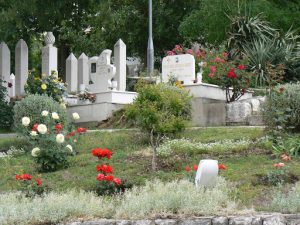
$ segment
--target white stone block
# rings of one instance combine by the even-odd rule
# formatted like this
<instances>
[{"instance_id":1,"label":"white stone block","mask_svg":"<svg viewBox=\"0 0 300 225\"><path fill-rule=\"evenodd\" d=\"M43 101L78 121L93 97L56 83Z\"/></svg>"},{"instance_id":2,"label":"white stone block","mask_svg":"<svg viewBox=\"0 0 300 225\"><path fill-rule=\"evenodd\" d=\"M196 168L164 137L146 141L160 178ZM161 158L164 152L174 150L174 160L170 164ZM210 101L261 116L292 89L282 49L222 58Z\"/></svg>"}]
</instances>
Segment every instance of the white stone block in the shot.
<instances>
[{"instance_id":1,"label":"white stone block","mask_svg":"<svg viewBox=\"0 0 300 225\"><path fill-rule=\"evenodd\" d=\"M66 82L68 85L68 92L76 92L78 88L78 70L77 59L72 52L66 60Z\"/></svg>"},{"instance_id":2,"label":"white stone block","mask_svg":"<svg viewBox=\"0 0 300 225\"><path fill-rule=\"evenodd\" d=\"M9 97L12 98L10 97L15 97L16 93L15 95L15 75L12 73L10 76L9 84L10 83L11 83L11 87L8 88L9 91L8 92Z\"/></svg>"},{"instance_id":3,"label":"white stone block","mask_svg":"<svg viewBox=\"0 0 300 225\"><path fill-rule=\"evenodd\" d=\"M15 73L16 91L16 95L23 95L25 94L24 87L28 77L28 47L26 43L23 39L20 39L16 46L15 53Z\"/></svg>"},{"instance_id":4,"label":"white stone block","mask_svg":"<svg viewBox=\"0 0 300 225\"><path fill-rule=\"evenodd\" d=\"M52 45L55 43L55 38L52 32L47 32L47 35L45 36L45 40L44 40L46 45L42 50L42 73L48 75L49 75L53 72L51 71L57 71L57 48Z\"/></svg>"},{"instance_id":5,"label":"white stone block","mask_svg":"<svg viewBox=\"0 0 300 225\"><path fill-rule=\"evenodd\" d=\"M116 80L118 85L117 90L120 91L125 91L126 89L126 46L124 42L123 42L120 38L116 44L115 43L114 50L114 64L116 68L116 72L115 79Z\"/></svg>"},{"instance_id":6,"label":"white stone block","mask_svg":"<svg viewBox=\"0 0 300 225\"><path fill-rule=\"evenodd\" d=\"M246 102L235 102L227 104L226 108L227 112L227 121L230 122L234 123L245 122L247 119L247 117L251 116L252 112L252 108L250 103Z\"/></svg>"},{"instance_id":7,"label":"white stone block","mask_svg":"<svg viewBox=\"0 0 300 225\"><path fill-rule=\"evenodd\" d=\"M0 74L5 82L9 82L10 78L10 64L11 66L10 59L10 51L6 43L2 42L1 41L0 48Z\"/></svg>"},{"instance_id":8,"label":"white stone block","mask_svg":"<svg viewBox=\"0 0 300 225\"><path fill-rule=\"evenodd\" d=\"M192 84L195 79L195 59L193 55L187 54L181 54L183 55L178 55L168 56L164 57L162 63L162 82L168 82L171 77L174 77L178 79L176 80L183 81L185 85L186 84Z\"/></svg>"},{"instance_id":9,"label":"white stone block","mask_svg":"<svg viewBox=\"0 0 300 225\"><path fill-rule=\"evenodd\" d=\"M78 59L78 88L80 88L80 85L83 84L86 86L90 85L89 84L89 62L88 57L84 54L86 53L82 53Z\"/></svg>"}]
</instances>

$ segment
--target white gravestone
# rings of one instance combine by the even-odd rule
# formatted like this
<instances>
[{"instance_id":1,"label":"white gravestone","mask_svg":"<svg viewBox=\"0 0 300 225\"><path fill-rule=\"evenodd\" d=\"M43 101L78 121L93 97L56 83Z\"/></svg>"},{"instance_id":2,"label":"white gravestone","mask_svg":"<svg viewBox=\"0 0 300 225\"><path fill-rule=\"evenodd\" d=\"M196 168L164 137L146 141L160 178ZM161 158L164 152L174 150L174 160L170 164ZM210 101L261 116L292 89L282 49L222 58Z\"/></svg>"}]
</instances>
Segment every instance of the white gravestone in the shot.
<instances>
[{"instance_id":1,"label":"white gravestone","mask_svg":"<svg viewBox=\"0 0 300 225\"><path fill-rule=\"evenodd\" d=\"M78 59L78 90L80 90L81 85L84 85L85 87L89 85L89 65L88 61L89 61L87 56L83 53L82 53Z\"/></svg>"},{"instance_id":2,"label":"white gravestone","mask_svg":"<svg viewBox=\"0 0 300 225\"><path fill-rule=\"evenodd\" d=\"M96 67L96 71L94 70L95 64L90 60L91 69L91 73L90 73L93 84L90 85L90 91L94 93L106 92L110 90L111 90L111 81L114 76L115 76L116 72L116 68L115 66L111 64L111 57L112 51L107 49L100 54L100 55L97 60Z\"/></svg>"},{"instance_id":3,"label":"white gravestone","mask_svg":"<svg viewBox=\"0 0 300 225\"><path fill-rule=\"evenodd\" d=\"M116 72L115 79L117 82L117 90L120 91L125 91L126 89L126 46L124 42L123 42L120 38L116 44L115 43L114 50L114 64L116 68Z\"/></svg>"},{"instance_id":4,"label":"white gravestone","mask_svg":"<svg viewBox=\"0 0 300 225\"><path fill-rule=\"evenodd\" d=\"M218 167L218 161L216 160L211 160L207 159L209 160L201 160L199 164L195 179L195 183L198 188L198 186L209 187L213 187L215 186L219 168Z\"/></svg>"},{"instance_id":5,"label":"white gravestone","mask_svg":"<svg viewBox=\"0 0 300 225\"><path fill-rule=\"evenodd\" d=\"M179 55L167 56L163 58L162 65L162 82L166 83L167 82L168 82L170 78L174 77L179 81L183 81L183 84L192 84L195 79L195 57L189 54L182 54L184 55Z\"/></svg>"},{"instance_id":6,"label":"white gravestone","mask_svg":"<svg viewBox=\"0 0 300 225\"><path fill-rule=\"evenodd\" d=\"M67 86L68 92L76 92L78 87L78 83L77 64L77 59L74 55L72 52L66 60L66 83L69 85Z\"/></svg>"},{"instance_id":7,"label":"white gravestone","mask_svg":"<svg viewBox=\"0 0 300 225\"><path fill-rule=\"evenodd\" d=\"M10 81L9 79L10 87L7 89L9 90L8 93L10 98L15 97L15 75L12 73L10 76Z\"/></svg>"},{"instance_id":8,"label":"white gravestone","mask_svg":"<svg viewBox=\"0 0 300 225\"><path fill-rule=\"evenodd\" d=\"M52 32L47 32L46 36L45 37L45 42L46 46L42 48L42 73L48 75L49 75L53 72L51 71L57 71L57 48L52 45L55 43L55 38Z\"/></svg>"},{"instance_id":9,"label":"white gravestone","mask_svg":"<svg viewBox=\"0 0 300 225\"><path fill-rule=\"evenodd\" d=\"M7 82L5 85L6 86L10 79L10 51L6 43L2 42L0 45L0 76L2 76L2 79Z\"/></svg>"},{"instance_id":10,"label":"white gravestone","mask_svg":"<svg viewBox=\"0 0 300 225\"><path fill-rule=\"evenodd\" d=\"M23 39L20 39L17 44L15 50L15 79L16 89L15 89L17 97L18 96L23 95L25 94L24 87L26 82L28 78L28 47L26 43Z\"/></svg>"}]
</instances>

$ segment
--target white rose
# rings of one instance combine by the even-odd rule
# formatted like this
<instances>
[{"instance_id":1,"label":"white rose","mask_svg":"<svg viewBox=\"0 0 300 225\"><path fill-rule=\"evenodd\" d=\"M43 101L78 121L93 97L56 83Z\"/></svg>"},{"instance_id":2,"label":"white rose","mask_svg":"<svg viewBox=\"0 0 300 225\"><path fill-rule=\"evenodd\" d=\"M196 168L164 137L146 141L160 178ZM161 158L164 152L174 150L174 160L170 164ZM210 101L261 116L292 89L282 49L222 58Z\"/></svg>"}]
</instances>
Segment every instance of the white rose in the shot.
<instances>
[{"instance_id":1,"label":"white rose","mask_svg":"<svg viewBox=\"0 0 300 225\"><path fill-rule=\"evenodd\" d=\"M56 120L60 119L59 118L59 115L55 112L52 113L52 118Z\"/></svg>"},{"instance_id":2,"label":"white rose","mask_svg":"<svg viewBox=\"0 0 300 225\"><path fill-rule=\"evenodd\" d=\"M57 134L56 138L56 142L59 143L63 143L64 142L64 138L65 139L63 134Z\"/></svg>"},{"instance_id":3,"label":"white rose","mask_svg":"<svg viewBox=\"0 0 300 225\"><path fill-rule=\"evenodd\" d=\"M31 154L33 157L37 157L39 155L40 151L41 150L37 147L35 148L33 148L31 152Z\"/></svg>"},{"instance_id":4,"label":"white rose","mask_svg":"<svg viewBox=\"0 0 300 225\"><path fill-rule=\"evenodd\" d=\"M22 125L27 126L30 124L30 118L28 117L23 117L22 120Z\"/></svg>"},{"instance_id":5,"label":"white rose","mask_svg":"<svg viewBox=\"0 0 300 225\"><path fill-rule=\"evenodd\" d=\"M46 125L42 124L39 124L37 128L37 129L39 133L43 134L47 133L47 129Z\"/></svg>"},{"instance_id":6,"label":"white rose","mask_svg":"<svg viewBox=\"0 0 300 225\"><path fill-rule=\"evenodd\" d=\"M72 114L74 120L79 120L80 118L79 114L75 112L75 113Z\"/></svg>"},{"instance_id":7,"label":"white rose","mask_svg":"<svg viewBox=\"0 0 300 225\"><path fill-rule=\"evenodd\" d=\"M62 103L60 104L63 109L66 109L66 104L64 103Z\"/></svg>"},{"instance_id":8,"label":"white rose","mask_svg":"<svg viewBox=\"0 0 300 225\"><path fill-rule=\"evenodd\" d=\"M71 145L67 145L66 148L68 148L68 149L72 154L73 150L73 149Z\"/></svg>"},{"instance_id":9,"label":"white rose","mask_svg":"<svg viewBox=\"0 0 300 225\"><path fill-rule=\"evenodd\" d=\"M30 134L32 136L37 136L38 135L36 131L31 131Z\"/></svg>"},{"instance_id":10,"label":"white rose","mask_svg":"<svg viewBox=\"0 0 300 225\"><path fill-rule=\"evenodd\" d=\"M44 116L48 116L48 114L49 112L45 110L43 111L42 111L41 115Z\"/></svg>"}]
</instances>

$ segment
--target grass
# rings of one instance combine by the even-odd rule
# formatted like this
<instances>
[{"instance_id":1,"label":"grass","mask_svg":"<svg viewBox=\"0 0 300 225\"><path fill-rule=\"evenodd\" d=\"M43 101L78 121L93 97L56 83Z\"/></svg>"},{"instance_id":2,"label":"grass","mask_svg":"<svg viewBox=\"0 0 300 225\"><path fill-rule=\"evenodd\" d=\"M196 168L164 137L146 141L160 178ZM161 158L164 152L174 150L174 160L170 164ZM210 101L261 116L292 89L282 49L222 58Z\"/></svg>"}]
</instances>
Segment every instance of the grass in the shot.
<instances>
[{"instance_id":1,"label":"grass","mask_svg":"<svg viewBox=\"0 0 300 225\"><path fill-rule=\"evenodd\" d=\"M131 183L138 185L145 184L147 180L162 179L166 181L170 181L181 178L185 175L184 168L188 165L198 164L201 159L212 157L227 166L228 170L221 172L221 176L236 184L237 188L237 195L239 199L244 205L249 206L255 205L258 209L262 208L270 187L262 185L253 185L253 180L255 180L257 174L264 174L273 169L273 164L280 160L267 153L270 150L267 145L262 152L259 146L250 147L254 149L241 150L234 154L226 154L226 152L215 155L197 153L189 154L182 152L177 156L166 160L160 160L160 169L155 173L151 171L151 151L145 138L137 132L131 131L120 131L118 132L109 133L99 132L86 134L80 137L77 144L76 149L79 153L74 157L70 157L70 166L66 169L54 172L41 174L37 173L34 163L29 153L8 160L0 159L0 191L9 191L18 189L14 176L22 170L35 176L39 176L49 187L56 191L66 190L72 188L87 190L93 190L95 186L97 172L95 168L98 163L97 159L90 154L92 148L99 147L104 147L113 150L114 154L109 163L114 167L115 175L127 180ZM229 139L237 140L242 139L256 140L264 135L262 128L245 128L235 127L225 128L202 128L194 130L188 130L179 136L179 139L183 137L204 143ZM4 149L12 145L21 147L26 144L22 139L10 138L0 139L0 149ZM300 159L293 159L288 165L288 170L300 177ZM244 150L248 154L243 154Z\"/></svg>"}]
</instances>

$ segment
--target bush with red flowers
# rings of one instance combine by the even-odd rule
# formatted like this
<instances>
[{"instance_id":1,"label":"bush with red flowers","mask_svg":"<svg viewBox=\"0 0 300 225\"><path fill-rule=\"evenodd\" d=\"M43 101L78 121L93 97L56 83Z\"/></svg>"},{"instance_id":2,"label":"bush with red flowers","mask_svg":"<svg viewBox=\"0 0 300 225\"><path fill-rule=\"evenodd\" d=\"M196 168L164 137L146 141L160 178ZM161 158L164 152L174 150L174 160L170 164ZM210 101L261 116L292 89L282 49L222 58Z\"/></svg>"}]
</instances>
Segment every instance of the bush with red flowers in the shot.
<instances>
[{"instance_id":1,"label":"bush with red flowers","mask_svg":"<svg viewBox=\"0 0 300 225\"><path fill-rule=\"evenodd\" d=\"M110 195L124 192L126 188L131 188L131 185L126 182L120 178L114 176L114 170L112 166L108 164L102 164L96 166L96 170L99 172L96 178L97 179L96 192L99 195ZM91 151L92 155L98 158L99 161L105 159L109 160L113 154L114 153L106 148L100 149L102 148L96 148Z\"/></svg>"},{"instance_id":2,"label":"bush with red flowers","mask_svg":"<svg viewBox=\"0 0 300 225\"><path fill-rule=\"evenodd\" d=\"M45 192L49 191L49 188L47 186L43 185L43 183L40 178L33 178L30 174L24 173L19 173L21 174L16 174L15 178L19 185L20 190L24 193L26 197L31 198L36 196L40 196L44 194Z\"/></svg>"}]
</instances>

